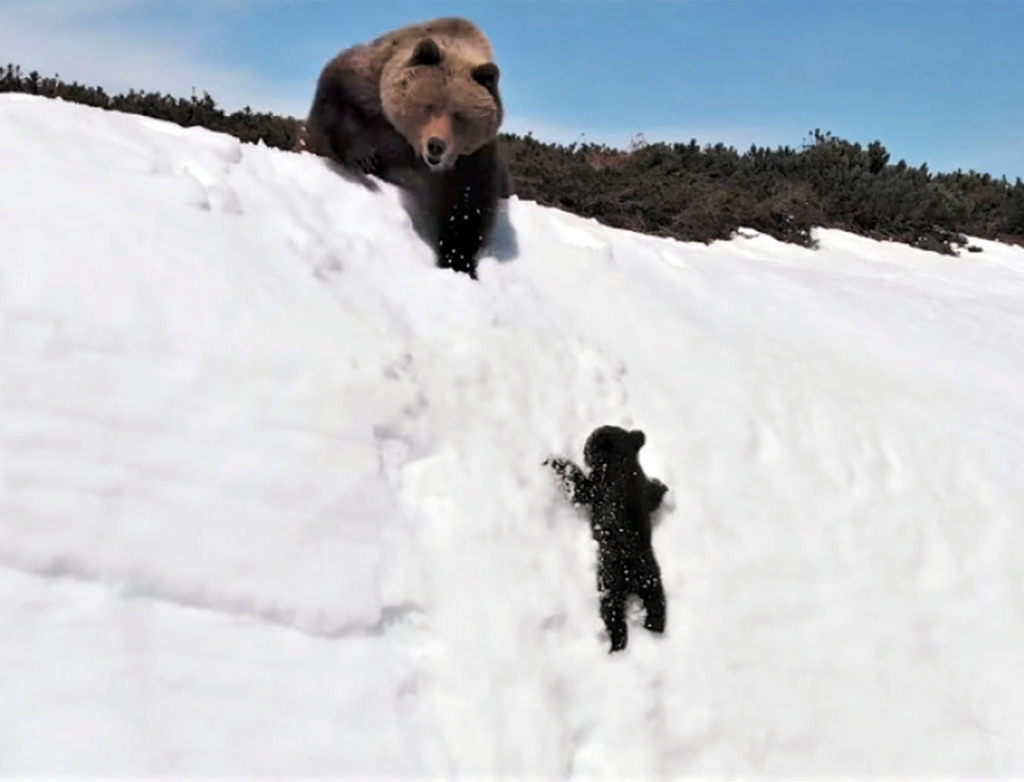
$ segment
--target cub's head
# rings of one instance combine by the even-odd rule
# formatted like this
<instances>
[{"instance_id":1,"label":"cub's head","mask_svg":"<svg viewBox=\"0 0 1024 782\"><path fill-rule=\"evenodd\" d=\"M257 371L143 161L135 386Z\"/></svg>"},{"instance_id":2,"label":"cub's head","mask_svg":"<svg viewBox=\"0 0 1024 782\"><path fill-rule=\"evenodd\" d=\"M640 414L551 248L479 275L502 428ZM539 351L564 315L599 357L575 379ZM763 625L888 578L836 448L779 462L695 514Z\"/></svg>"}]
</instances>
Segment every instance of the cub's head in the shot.
<instances>
[{"instance_id":1,"label":"cub's head","mask_svg":"<svg viewBox=\"0 0 1024 782\"><path fill-rule=\"evenodd\" d=\"M411 47L411 53L386 66L381 81L381 99L384 113L388 120L406 139L429 168L438 172L449 170L460 156L472 154L496 137L503 117L503 110L498 90L499 68L494 62L472 63L456 52L445 51L430 37L420 40Z\"/></svg>"},{"instance_id":2,"label":"cub's head","mask_svg":"<svg viewBox=\"0 0 1024 782\"><path fill-rule=\"evenodd\" d=\"M619 427L607 425L595 429L588 438L584 447L584 459L587 466L592 469L603 465L618 464L625 462L635 462L639 451L645 443L645 433L640 430L629 431Z\"/></svg>"}]
</instances>

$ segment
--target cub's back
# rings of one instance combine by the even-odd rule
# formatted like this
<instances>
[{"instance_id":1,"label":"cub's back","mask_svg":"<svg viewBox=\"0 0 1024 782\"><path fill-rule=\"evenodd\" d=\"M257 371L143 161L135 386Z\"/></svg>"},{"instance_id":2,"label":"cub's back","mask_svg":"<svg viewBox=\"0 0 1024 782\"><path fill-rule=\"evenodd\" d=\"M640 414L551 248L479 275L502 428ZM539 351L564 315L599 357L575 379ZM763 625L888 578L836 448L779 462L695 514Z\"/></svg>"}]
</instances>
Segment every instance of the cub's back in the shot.
<instances>
[{"instance_id":1,"label":"cub's back","mask_svg":"<svg viewBox=\"0 0 1024 782\"><path fill-rule=\"evenodd\" d=\"M650 515L646 502L646 476L638 464L617 469L603 470L594 474L593 522L596 539L610 542L624 554L632 554L635 547L647 545L651 533Z\"/></svg>"}]
</instances>

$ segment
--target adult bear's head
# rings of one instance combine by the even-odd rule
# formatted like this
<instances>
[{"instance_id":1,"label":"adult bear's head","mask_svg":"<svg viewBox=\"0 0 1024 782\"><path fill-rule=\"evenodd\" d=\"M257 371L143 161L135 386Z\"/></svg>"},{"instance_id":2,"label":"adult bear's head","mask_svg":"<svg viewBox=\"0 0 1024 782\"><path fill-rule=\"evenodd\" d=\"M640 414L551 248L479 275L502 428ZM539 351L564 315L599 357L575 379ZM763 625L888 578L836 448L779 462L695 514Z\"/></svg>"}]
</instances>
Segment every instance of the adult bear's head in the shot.
<instances>
[{"instance_id":1,"label":"adult bear's head","mask_svg":"<svg viewBox=\"0 0 1024 782\"><path fill-rule=\"evenodd\" d=\"M419 39L402 52L397 52L385 67L381 81L381 103L386 118L406 139L430 170L437 172L449 170L461 156L472 154L496 137L503 118L503 109L498 88L500 70L493 61L472 56L472 50L447 48L428 36Z\"/></svg>"}]
</instances>

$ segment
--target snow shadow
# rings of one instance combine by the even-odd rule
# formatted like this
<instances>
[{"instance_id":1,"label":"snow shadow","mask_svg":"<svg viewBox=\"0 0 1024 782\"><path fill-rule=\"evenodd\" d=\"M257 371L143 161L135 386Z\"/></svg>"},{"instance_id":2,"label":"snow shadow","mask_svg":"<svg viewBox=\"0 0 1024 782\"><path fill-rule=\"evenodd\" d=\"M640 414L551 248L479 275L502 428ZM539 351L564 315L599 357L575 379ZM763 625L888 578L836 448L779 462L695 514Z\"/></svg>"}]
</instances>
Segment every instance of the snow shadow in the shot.
<instances>
[{"instance_id":1,"label":"snow shadow","mask_svg":"<svg viewBox=\"0 0 1024 782\"><path fill-rule=\"evenodd\" d=\"M345 167L332 159L324 158L324 162L331 171L348 182L359 185L371 192L376 193L382 192L378 182L369 176L360 172L353 171Z\"/></svg>"},{"instance_id":2,"label":"snow shadow","mask_svg":"<svg viewBox=\"0 0 1024 782\"><path fill-rule=\"evenodd\" d=\"M501 263L507 262L519 256L519 248L515 230L509 215L509 203L507 199L501 199L492 234L486 250L489 254Z\"/></svg>"}]
</instances>

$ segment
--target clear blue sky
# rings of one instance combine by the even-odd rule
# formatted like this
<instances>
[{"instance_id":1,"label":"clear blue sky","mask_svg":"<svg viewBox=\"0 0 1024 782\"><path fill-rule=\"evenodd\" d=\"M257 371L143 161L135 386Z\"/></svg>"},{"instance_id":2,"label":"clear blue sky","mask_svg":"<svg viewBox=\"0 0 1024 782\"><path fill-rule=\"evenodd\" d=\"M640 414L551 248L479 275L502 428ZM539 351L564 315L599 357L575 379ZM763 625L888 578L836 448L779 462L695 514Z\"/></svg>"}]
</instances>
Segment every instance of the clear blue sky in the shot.
<instances>
[{"instance_id":1,"label":"clear blue sky","mask_svg":"<svg viewBox=\"0 0 1024 782\"><path fill-rule=\"evenodd\" d=\"M721 141L745 148L750 143L799 145L810 128L819 127L855 141L881 140L896 158L942 170L973 168L1012 178L1024 175L1024 0L816 0L696 0L611 2L606 0L490 0L474 2L317 0L0 0L0 59L116 90L128 86L188 94L192 86L207 90L229 109L248 103L254 108L304 114L320 67L338 50L408 22L443 15L465 15L478 23L495 44L508 116L507 129L563 142L582 137L622 145L637 131L652 139Z\"/></svg>"}]
</instances>

